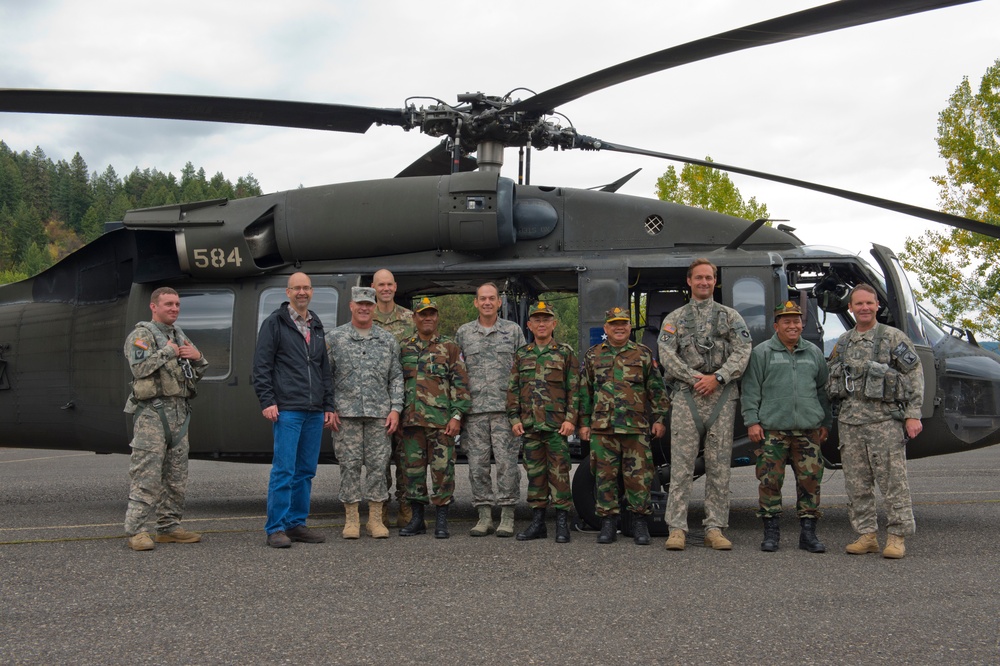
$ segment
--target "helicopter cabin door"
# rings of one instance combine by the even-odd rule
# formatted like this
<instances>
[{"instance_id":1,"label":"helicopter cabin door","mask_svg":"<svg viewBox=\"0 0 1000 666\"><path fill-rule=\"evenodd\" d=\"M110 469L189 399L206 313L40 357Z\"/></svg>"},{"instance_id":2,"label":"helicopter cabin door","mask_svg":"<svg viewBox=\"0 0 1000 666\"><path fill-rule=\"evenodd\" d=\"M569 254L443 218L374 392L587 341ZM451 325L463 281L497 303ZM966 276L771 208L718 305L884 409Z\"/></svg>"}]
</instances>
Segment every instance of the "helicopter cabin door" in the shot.
<instances>
[{"instance_id":1,"label":"helicopter cabin door","mask_svg":"<svg viewBox=\"0 0 1000 666\"><path fill-rule=\"evenodd\" d=\"M882 271L885 278L887 295L887 306L897 327L901 329L912 341L920 359L924 376L924 398L922 408L922 417L932 417L937 384L933 353L926 336L914 294L898 258L890 248L874 243L872 253Z\"/></svg>"}]
</instances>

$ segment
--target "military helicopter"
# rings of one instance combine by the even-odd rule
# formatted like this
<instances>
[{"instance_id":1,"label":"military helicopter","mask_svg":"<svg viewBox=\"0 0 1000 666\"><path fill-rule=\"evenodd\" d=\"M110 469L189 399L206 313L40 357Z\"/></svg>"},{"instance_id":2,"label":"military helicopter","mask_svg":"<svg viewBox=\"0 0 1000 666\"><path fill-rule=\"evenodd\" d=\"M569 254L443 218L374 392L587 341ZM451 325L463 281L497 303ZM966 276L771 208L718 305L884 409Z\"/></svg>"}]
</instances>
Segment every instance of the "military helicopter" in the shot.
<instances>
[{"instance_id":1,"label":"military helicopter","mask_svg":"<svg viewBox=\"0 0 1000 666\"><path fill-rule=\"evenodd\" d=\"M925 374L924 432L907 445L911 459L973 449L1000 442L1000 358L979 347L971 333L943 324L919 306L892 250L876 245L871 253L881 272L850 252L804 244L791 230L618 192L628 176L598 190L530 185L530 151L541 149L611 151L704 165L816 191L998 238L1000 228L969 219L787 177L617 143L584 135L552 119L559 105L619 83L714 56L959 4L963 1L895 0L843 0L677 46L604 69L524 99L475 93L459 95L457 103L386 108L184 95L0 89L0 111L198 120L360 133L377 124L418 130L442 141L393 178L304 188L233 201L217 200L130 211L96 240L35 277L0 289L0 445L127 454L131 428L123 412L129 376L121 344L135 322L148 318L149 295L157 286L173 286L182 294L181 324L211 362L197 401L191 441L193 458L269 463L272 439L248 380L256 336L249 335L282 300L288 274L302 269L314 279L314 308L329 329L346 320L349 288L369 281L376 268L389 268L396 274L400 299L425 294L470 293L486 279L500 283L506 297L506 316L524 324L529 303L542 293L561 292L578 296L580 349L601 341L604 310L630 302L638 338L654 348L661 317L685 301L685 270L693 258L707 255L721 270L716 299L741 311L757 344L771 335L770 314L777 303L792 299L806 308L805 337L825 347L852 324L844 298L852 285L868 281L880 292L879 320L905 330L920 352ZM580 464L574 478L574 497L581 518L593 521L593 481L588 464ZM754 457L743 424L737 423L733 465L749 465ZM653 442L659 484L669 479L669 441ZM518 182L499 175L506 148L520 148ZM824 451L831 464L839 463L835 432ZM573 449L576 460L588 458L586 441ZM323 460L336 462L327 440Z\"/></svg>"}]
</instances>

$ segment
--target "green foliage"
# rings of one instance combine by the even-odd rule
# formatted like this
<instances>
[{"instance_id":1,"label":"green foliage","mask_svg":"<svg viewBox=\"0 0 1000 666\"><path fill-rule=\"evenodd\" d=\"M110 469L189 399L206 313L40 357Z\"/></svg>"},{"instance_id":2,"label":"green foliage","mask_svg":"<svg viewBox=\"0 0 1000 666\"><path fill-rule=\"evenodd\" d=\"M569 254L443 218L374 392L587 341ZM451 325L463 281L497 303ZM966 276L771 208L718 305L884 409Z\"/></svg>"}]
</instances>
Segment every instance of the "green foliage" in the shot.
<instances>
[{"instance_id":1,"label":"green foliage","mask_svg":"<svg viewBox=\"0 0 1000 666\"><path fill-rule=\"evenodd\" d=\"M656 196L661 200L700 208L753 221L768 218L767 208L765 204L758 204L754 196L745 202L738 189L732 182L727 174L719 170L708 167L687 164L683 167L679 176L672 165L667 170L656 182ZM706 157L706 161L711 161L711 157Z\"/></svg>"},{"instance_id":2,"label":"green foliage","mask_svg":"<svg viewBox=\"0 0 1000 666\"><path fill-rule=\"evenodd\" d=\"M261 195L262 189L252 174L240 177L235 185L220 172L208 180L204 169L187 163L181 173L180 182L172 173L165 174L155 169L135 169L122 180L110 165L99 176L96 171L89 175L86 160L77 152L70 161L53 162L40 147L17 153L0 140L0 284L30 277L103 233L106 222L121 220L127 210L185 202L221 198L233 199Z\"/></svg>"},{"instance_id":3,"label":"green foliage","mask_svg":"<svg viewBox=\"0 0 1000 666\"><path fill-rule=\"evenodd\" d=\"M949 99L948 106L939 114L937 141L940 155L946 160L946 174L933 179L940 189L940 204L943 211L1000 225L1000 109L1000 58L984 73L978 92L974 93L966 76ZM941 232L933 231L916 238L907 238L902 259L905 268L919 276L922 297L928 298L944 319L979 333L981 338L1000 340L1000 304L996 298L1000 287L1000 241L958 229Z\"/></svg>"}]
</instances>

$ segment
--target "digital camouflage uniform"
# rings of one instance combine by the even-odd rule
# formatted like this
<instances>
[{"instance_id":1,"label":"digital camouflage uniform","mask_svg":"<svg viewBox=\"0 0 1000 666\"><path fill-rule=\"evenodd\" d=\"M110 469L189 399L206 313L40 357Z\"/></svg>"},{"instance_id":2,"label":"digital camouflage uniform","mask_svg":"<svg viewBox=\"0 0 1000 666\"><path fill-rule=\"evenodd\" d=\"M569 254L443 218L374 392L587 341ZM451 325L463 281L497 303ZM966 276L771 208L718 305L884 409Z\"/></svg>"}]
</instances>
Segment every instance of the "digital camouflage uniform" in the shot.
<instances>
[{"instance_id":1,"label":"digital camouflage uniform","mask_svg":"<svg viewBox=\"0 0 1000 666\"><path fill-rule=\"evenodd\" d=\"M700 437L691 406L692 401L703 425L708 421L720 400L724 400L716 419L707 429L704 443L705 479L705 518L703 524L706 529L728 527L729 491L734 422L739 392L736 384L749 360L752 342L744 320L737 311L711 300L692 301L668 315L664 320L658 344L660 362L665 371L665 378L675 389L671 422L671 458L670 487L665 518L670 529L688 531L687 513L695 463L699 453ZM719 373L726 383L710 395L703 396L692 391L697 375L709 375Z\"/></svg>"},{"instance_id":2,"label":"digital camouflage uniform","mask_svg":"<svg viewBox=\"0 0 1000 666\"><path fill-rule=\"evenodd\" d=\"M775 336L754 348L742 382L742 414L747 427L758 424L764 429L764 438L756 452L756 475L759 481L759 509L756 515L761 518L779 517L781 512L781 494L786 464L790 464L796 477L797 500L796 509L799 518L819 518L820 492L824 466L820 445L820 427L832 427L832 413L826 390L828 370L822 351L809 341L800 338L792 352Z\"/></svg>"},{"instance_id":3,"label":"digital camouflage uniform","mask_svg":"<svg viewBox=\"0 0 1000 666\"><path fill-rule=\"evenodd\" d=\"M415 334L403 344L400 355L404 378L405 408L400 422L403 427L403 455L407 480L406 500L426 505L430 499L435 506L447 506L452 500L454 489L454 469L455 457L454 438L443 434L449 420L467 413L470 403L465 366L458 345L448 338L436 336L426 342ZM427 469L430 464L433 494L429 499L427 484Z\"/></svg>"},{"instance_id":4,"label":"digital camouflage uniform","mask_svg":"<svg viewBox=\"0 0 1000 666\"><path fill-rule=\"evenodd\" d=\"M909 339L901 330L882 324L862 333L854 329L841 334L829 360L830 371L829 394L835 400L840 400L838 420L840 448L848 500L849 518L853 529L861 535L877 532L875 486L876 482L884 495L889 535L908 536L916 531L906 470L904 418L920 419L924 388L924 378L919 358Z\"/></svg>"},{"instance_id":5,"label":"digital camouflage uniform","mask_svg":"<svg viewBox=\"0 0 1000 666\"><path fill-rule=\"evenodd\" d=\"M462 325L456 333L456 341L461 349L468 372L471 407L461 431L461 444L467 456L474 506L515 506L519 497L520 471L517 464L521 441L511 431L506 414L506 391L515 351L526 343L522 330L515 322L499 318L488 332L477 319ZM497 464L497 481L495 495L491 475L491 453Z\"/></svg>"},{"instance_id":6,"label":"digital camouflage uniform","mask_svg":"<svg viewBox=\"0 0 1000 666\"><path fill-rule=\"evenodd\" d=\"M167 341L172 341L179 345L191 344L179 327L153 321L138 323L125 342L124 353L133 376L132 389L125 411L134 415L133 438L130 444L132 450L129 469L130 483L129 499L124 526L127 536L153 531L153 521L155 516L155 531L163 534L177 529L182 517L188 472L189 442L187 432L190 416L189 399L196 395L196 383L203 375L208 364L203 355L199 360L187 362L179 357ZM185 376L185 365L189 368L190 378Z\"/></svg>"},{"instance_id":7,"label":"digital camouflage uniform","mask_svg":"<svg viewBox=\"0 0 1000 666\"><path fill-rule=\"evenodd\" d=\"M651 349L630 340L621 347L615 347L606 341L592 347L585 353L580 382L580 428L591 428L591 449L595 465L596 487L596 513L602 517L617 515L620 511L618 481L619 473L623 477L627 510L640 515L651 515L650 492L653 473L653 461L650 446L650 431L653 423L663 423L670 405L661 376L654 366Z\"/></svg>"},{"instance_id":8,"label":"digital camouflage uniform","mask_svg":"<svg viewBox=\"0 0 1000 666\"><path fill-rule=\"evenodd\" d=\"M334 447L341 473L341 483L338 499L345 504L353 504L365 499L371 502L383 502L388 496L385 473L392 448L384 424L391 410L403 412L403 384L399 356L399 346L392 334L374 325L363 335L349 322L330 331L325 337L333 379L335 411L340 418L340 430L333 434ZM361 472L362 465L368 470L362 491Z\"/></svg>"},{"instance_id":9,"label":"digital camouflage uniform","mask_svg":"<svg viewBox=\"0 0 1000 666\"><path fill-rule=\"evenodd\" d=\"M383 314L376 306L373 310L373 319L374 323L392 334L400 345L415 334L415 325L413 319L413 311L394 303L391 312ZM401 429L395 432L391 441L392 449L390 461L396 465L396 484L395 497L401 503L405 494L405 471L402 456ZM391 469L387 468L386 477L387 488L391 488L392 482Z\"/></svg>"},{"instance_id":10,"label":"digital camouflage uniform","mask_svg":"<svg viewBox=\"0 0 1000 666\"><path fill-rule=\"evenodd\" d=\"M521 424L524 429L524 465L528 478L527 501L532 508L546 508L550 496L556 510L569 510L572 505L569 450L566 438L558 432L565 420L577 424L579 402L579 368L576 356L569 345L552 341L544 348L533 342L521 347L515 354L507 391L507 417L511 426Z\"/></svg>"}]
</instances>

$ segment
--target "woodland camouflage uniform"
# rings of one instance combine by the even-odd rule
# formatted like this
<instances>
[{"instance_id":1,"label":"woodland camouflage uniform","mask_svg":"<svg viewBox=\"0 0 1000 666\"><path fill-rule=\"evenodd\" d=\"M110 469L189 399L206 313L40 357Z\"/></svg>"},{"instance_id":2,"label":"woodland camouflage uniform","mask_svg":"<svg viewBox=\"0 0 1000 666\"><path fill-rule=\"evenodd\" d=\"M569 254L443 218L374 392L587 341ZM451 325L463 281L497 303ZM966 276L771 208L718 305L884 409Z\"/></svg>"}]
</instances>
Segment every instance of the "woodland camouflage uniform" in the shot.
<instances>
[{"instance_id":1,"label":"woodland camouflage uniform","mask_svg":"<svg viewBox=\"0 0 1000 666\"><path fill-rule=\"evenodd\" d=\"M619 471L624 480L626 507L631 512L642 515L651 515L650 492L653 473L653 461L650 446L650 430L653 423L663 423L670 405L661 376L654 366L652 352L645 346L629 340L621 347L615 347L606 341L592 347L585 353L580 383L580 428L591 428L591 449L595 465L597 514L602 517L616 515L620 512L618 482Z\"/></svg>"},{"instance_id":2,"label":"woodland camouflage uniform","mask_svg":"<svg viewBox=\"0 0 1000 666\"><path fill-rule=\"evenodd\" d=\"M167 341L172 341L181 346L190 342L179 327L152 321L138 323L125 342L124 353L133 376L133 388L125 409L126 413L134 414L133 438L131 442L130 479L129 498L124 527L128 536L153 531L153 521L155 516L155 531L164 534L177 529L182 517L188 472L189 442L187 432L191 412L188 401L196 395L196 383L203 375L208 364L203 355L198 361L183 362ZM189 368L190 377L185 376L185 365Z\"/></svg>"},{"instance_id":3,"label":"woodland camouflage uniform","mask_svg":"<svg viewBox=\"0 0 1000 666\"><path fill-rule=\"evenodd\" d=\"M524 465L528 478L527 501L534 508L546 508L551 494L552 505L558 510L569 510L573 504L570 483L570 460L567 440L558 431L566 420L576 425L579 405L579 374L577 358L571 347L553 340L544 348L533 342L521 347L515 354L507 391L507 417L512 427L520 423L524 428Z\"/></svg>"},{"instance_id":4,"label":"woodland camouflage uniform","mask_svg":"<svg viewBox=\"0 0 1000 666\"><path fill-rule=\"evenodd\" d=\"M403 429L403 454L407 480L406 500L426 505L430 499L436 506L447 506L452 500L454 489L454 465L455 457L454 438L444 435L444 429L450 419L467 413L470 406L466 370L458 345L448 338L436 335L426 342L415 334L402 345L400 356L404 380L405 407L400 422ZM434 492L429 499L426 479L429 462Z\"/></svg>"}]
</instances>

